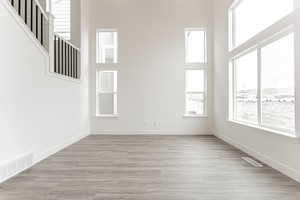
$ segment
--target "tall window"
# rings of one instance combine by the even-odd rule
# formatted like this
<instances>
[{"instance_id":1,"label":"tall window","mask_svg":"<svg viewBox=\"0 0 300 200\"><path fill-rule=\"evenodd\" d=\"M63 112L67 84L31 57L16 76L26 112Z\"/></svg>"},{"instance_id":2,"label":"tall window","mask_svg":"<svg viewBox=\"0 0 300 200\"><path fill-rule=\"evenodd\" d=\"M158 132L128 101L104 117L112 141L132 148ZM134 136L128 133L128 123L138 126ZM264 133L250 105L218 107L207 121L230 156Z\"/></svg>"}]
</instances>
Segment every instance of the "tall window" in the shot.
<instances>
[{"instance_id":1,"label":"tall window","mask_svg":"<svg viewBox=\"0 0 300 200\"><path fill-rule=\"evenodd\" d=\"M235 47L245 42L249 39L265 29L293 11L294 4L294 0L240 0L235 2L230 10L231 21L232 29L232 47Z\"/></svg>"},{"instance_id":2,"label":"tall window","mask_svg":"<svg viewBox=\"0 0 300 200\"><path fill-rule=\"evenodd\" d=\"M247 54L235 59L234 63L235 83L235 118L240 121L248 122L258 124L258 116L257 97L258 93L257 86L258 77L257 68L257 52L256 50Z\"/></svg>"},{"instance_id":3,"label":"tall window","mask_svg":"<svg viewBox=\"0 0 300 200\"><path fill-rule=\"evenodd\" d=\"M186 29L185 35L186 51L186 63L206 63L206 33L203 29L197 28L193 28L195 29Z\"/></svg>"},{"instance_id":4,"label":"tall window","mask_svg":"<svg viewBox=\"0 0 300 200\"><path fill-rule=\"evenodd\" d=\"M286 129L295 130L295 81L294 76L295 72L294 53L294 34L292 33L264 46L261 50L261 93L262 97L261 101L261 107L262 113L261 118L263 126L272 127L276 127Z\"/></svg>"},{"instance_id":5,"label":"tall window","mask_svg":"<svg viewBox=\"0 0 300 200\"><path fill-rule=\"evenodd\" d=\"M185 116L205 116L207 113L207 107L206 109L207 101L207 86L206 88L207 80L207 58L206 35L206 31L201 28L192 28L185 30L185 52L186 50L185 57L186 66L185 71Z\"/></svg>"},{"instance_id":6,"label":"tall window","mask_svg":"<svg viewBox=\"0 0 300 200\"><path fill-rule=\"evenodd\" d=\"M106 30L101 30L97 32L97 53L96 60L97 58L97 63L104 64L118 63L118 35L116 31Z\"/></svg>"},{"instance_id":7,"label":"tall window","mask_svg":"<svg viewBox=\"0 0 300 200\"><path fill-rule=\"evenodd\" d=\"M96 115L99 116L115 116L118 114L117 111L117 71L97 71L97 89L96 94L97 92L96 99Z\"/></svg>"},{"instance_id":8,"label":"tall window","mask_svg":"<svg viewBox=\"0 0 300 200\"><path fill-rule=\"evenodd\" d=\"M54 17L54 32L61 36L62 37L67 40L70 40L71 38L71 0L52 0L52 13Z\"/></svg>"},{"instance_id":9,"label":"tall window","mask_svg":"<svg viewBox=\"0 0 300 200\"><path fill-rule=\"evenodd\" d=\"M264 0L238 0L229 10L231 16L230 18L233 47L244 44L232 52L230 76L230 95L229 116L232 120L254 125L291 134L295 134L295 62L293 21L286 16L294 10L293 0L280 0L276 1ZM269 26L285 18L280 26ZM247 40L257 35L250 44ZM264 34L260 33L264 30ZM252 14L255 10L255 15Z\"/></svg>"},{"instance_id":10,"label":"tall window","mask_svg":"<svg viewBox=\"0 0 300 200\"><path fill-rule=\"evenodd\" d=\"M186 70L186 95L185 93L186 98L185 102L186 106L186 115L193 116L199 116L204 115L205 111L205 100L206 96L205 81L205 71L203 70Z\"/></svg>"}]
</instances>

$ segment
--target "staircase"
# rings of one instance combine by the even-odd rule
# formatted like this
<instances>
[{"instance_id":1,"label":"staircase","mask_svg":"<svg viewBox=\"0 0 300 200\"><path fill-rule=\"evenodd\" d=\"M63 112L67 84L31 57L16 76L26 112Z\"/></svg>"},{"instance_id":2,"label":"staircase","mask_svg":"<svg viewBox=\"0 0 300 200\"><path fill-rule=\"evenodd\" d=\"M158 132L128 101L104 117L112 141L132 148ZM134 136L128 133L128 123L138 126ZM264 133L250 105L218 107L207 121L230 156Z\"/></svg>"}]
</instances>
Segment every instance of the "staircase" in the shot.
<instances>
[{"instance_id":1,"label":"staircase","mask_svg":"<svg viewBox=\"0 0 300 200\"><path fill-rule=\"evenodd\" d=\"M22 21L26 26L28 30L38 43L41 47L48 55L50 59L49 64L49 72L53 74L71 79L80 80L81 69L80 66L80 50L75 46L68 41L58 35L54 33L53 22L53 16L45 11L37 0L5 0L9 6L13 9Z\"/></svg>"}]
</instances>

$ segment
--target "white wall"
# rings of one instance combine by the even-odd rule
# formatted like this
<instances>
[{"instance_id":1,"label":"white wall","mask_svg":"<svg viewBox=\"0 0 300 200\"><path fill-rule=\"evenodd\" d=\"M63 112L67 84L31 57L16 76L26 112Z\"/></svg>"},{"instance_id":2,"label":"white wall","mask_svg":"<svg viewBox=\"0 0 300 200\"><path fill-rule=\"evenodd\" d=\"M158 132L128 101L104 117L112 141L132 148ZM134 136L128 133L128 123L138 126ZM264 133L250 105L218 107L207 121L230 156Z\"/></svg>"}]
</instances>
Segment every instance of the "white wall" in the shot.
<instances>
[{"instance_id":1,"label":"white wall","mask_svg":"<svg viewBox=\"0 0 300 200\"><path fill-rule=\"evenodd\" d=\"M89 13L91 64L92 69L91 78L91 112L93 115L91 121L91 128L94 133L110 133L125 134L150 133L166 133L175 134L208 133L211 129L211 96L209 96L209 118L183 118L184 110L184 71L185 67L184 60L184 29L192 27L204 27L208 28L209 41L209 48L211 44L212 7L211 0L123 0L89 0ZM118 29L119 35L119 59L120 63L114 67L107 67L101 69L115 69L119 71L118 76L118 92L119 90L118 106L119 118L107 119L94 117L95 113L95 70L96 30L102 28L114 28ZM212 89L210 76L209 88ZM209 61L211 61L211 57L209 52ZM211 62L209 67L211 70Z\"/></svg>"},{"instance_id":2,"label":"white wall","mask_svg":"<svg viewBox=\"0 0 300 200\"><path fill-rule=\"evenodd\" d=\"M235 145L274 167L275 168L300 181L300 161L299 157L300 153L300 140L281 135L236 124L227 121L228 89L228 41L227 10L233 0L216 0L214 7L214 88L214 113L215 131L218 136ZM296 13L298 14L298 18L296 26L296 37L297 41L296 50L297 50L296 55L300 53L300 22L299 18L300 12L300 1L295 1L298 5ZM300 105L300 87L299 58L297 58L297 72L296 93L297 105ZM297 116L300 114L299 106L297 106ZM297 117L298 130L299 132L299 117Z\"/></svg>"},{"instance_id":3,"label":"white wall","mask_svg":"<svg viewBox=\"0 0 300 200\"><path fill-rule=\"evenodd\" d=\"M82 46L81 45L81 0L71 0L71 43L78 47Z\"/></svg>"},{"instance_id":4,"label":"white wall","mask_svg":"<svg viewBox=\"0 0 300 200\"><path fill-rule=\"evenodd\" d=\"M1 64L0 71L0 140L0 164L7 161L17 158L22 154L29 152L34 153L35 161L58 149L64 145L77 139L84 135L88 134L88 119L87 114L88 102L83 99L88 99L87 95L82 94L88 90L84 86L87 81L85 77L82 83L76 83L60 79L47 75L46 70L48 70L46 66L48 59L19 25L5 7L0 2L0 22L3 26L0 32L0 60ZM82 74L87 74L85 67Z\"/></svg>"}]
</instances>

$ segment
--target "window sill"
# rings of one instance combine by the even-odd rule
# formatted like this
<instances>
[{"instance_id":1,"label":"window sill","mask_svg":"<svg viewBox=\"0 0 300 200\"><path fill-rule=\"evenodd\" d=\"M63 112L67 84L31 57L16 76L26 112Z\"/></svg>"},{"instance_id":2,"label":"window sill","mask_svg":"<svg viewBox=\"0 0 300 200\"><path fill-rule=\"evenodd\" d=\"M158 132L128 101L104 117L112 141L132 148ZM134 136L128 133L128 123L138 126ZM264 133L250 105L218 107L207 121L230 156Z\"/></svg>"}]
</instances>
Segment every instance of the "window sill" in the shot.
<instances>
[{"instance_id":1,"label":"window sill","mask_svg":"<svg viewBox=\"0 0 300 200\"><path fill-rule=\"evenodd\" d=\"M208 118L208 116L206 115L191 115L185 114L184 116L183 114L183 118Z\"/></svg>"},{"instance_id":2,"label":"window sill","mask_svg":"<svg viewBox=\"0 0 300 200\"><path fill-rule=\"evenodd\" d=\"M97 115L94 117L99 118L119 118L119 115L117 114L108 115L110 114L106 115Z\"/></svg>"},{"instance_id":3,"label":"window sill","mask_svg":"<svg viewBox=\"0 0 300 200\"><path fill-rule=\"evenodd\" d=\"M185 68L192 69L206 69L208 65L208 63L185 63Z\"/></svg>"},{"instance_id":4,"label":"window sill","mask_svg":"<svg viewBox=\"0 0 300 200\"><path fill-rule=\"evenodd\" d=\"M119 67L120 65L120 63L96 63L96 67L99 67L97 68L102 67L111 67L111 68L115 67Z\"/></svg>"},{"instance_id":5,"label":"window sill","mask_svg":"<svg viewBox=\"0 0 300 200\"><path fill-rule=\"evenodd\" d=\"M260 130L265 131L272 134L275 134L291 138L298 138L300 137L295 134L296 133L291 133L282 131L269 128L258 126L253 124L249 124L245 122L242 122L234 120L229 119L228 122L244 126Z\"/></svg>"}]
</instances>

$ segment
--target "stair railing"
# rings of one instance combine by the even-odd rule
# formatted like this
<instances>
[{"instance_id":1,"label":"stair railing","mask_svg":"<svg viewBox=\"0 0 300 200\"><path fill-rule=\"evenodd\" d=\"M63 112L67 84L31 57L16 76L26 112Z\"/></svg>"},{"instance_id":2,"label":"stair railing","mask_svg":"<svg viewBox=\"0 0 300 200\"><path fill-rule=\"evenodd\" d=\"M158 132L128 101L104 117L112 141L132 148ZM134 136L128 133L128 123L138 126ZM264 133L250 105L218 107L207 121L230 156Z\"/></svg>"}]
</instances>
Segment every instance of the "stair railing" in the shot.
<instances>
[{"instance_id":1,"label":"stair railing","mask_svg":"<svg viewBox=\"0 0 300 200\"><path fill-rule=\"evenodd\" d=\"M9 0L12 7L15 9L19 16L20 16L41 45L43 47L48 51L49 49L49 23L48 15L43 9L37 0Z\"/></svg>"},{"instance_id":2,"label":"stair railing","mask_svg":"<svg viewBox=\"0 0 300 200\"><path fill-rule=\"evenodd\" d=\"M38 1L39 0L8 0L10 5L14 8L18 15L22 18L24 22L43 48L48 52L50 60L50 73L52 73L60 76L79 80L81 75L80 58L80 49L75 46L71 43L58 35L54 33L54 18L51 13L46 13Z\"/></svg>"}]
</instances>

